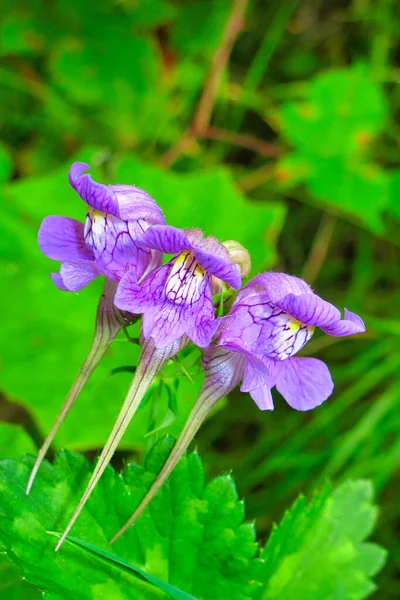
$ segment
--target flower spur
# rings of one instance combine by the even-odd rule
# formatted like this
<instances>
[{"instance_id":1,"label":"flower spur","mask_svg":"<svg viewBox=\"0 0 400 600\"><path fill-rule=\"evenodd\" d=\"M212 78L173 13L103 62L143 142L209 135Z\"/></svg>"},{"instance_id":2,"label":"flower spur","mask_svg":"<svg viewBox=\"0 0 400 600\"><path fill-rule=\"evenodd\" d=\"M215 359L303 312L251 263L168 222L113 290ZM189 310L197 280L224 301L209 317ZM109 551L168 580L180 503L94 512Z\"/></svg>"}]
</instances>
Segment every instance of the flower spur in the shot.
<instances>
[{"instance_id":1,"label":"flower spur","mask_svg":"<svg viewBox=\"0 0 400 600\"><path fill-rule=\"evenodd\" d=\"M104 290L98 305L94 338L89 352L48 435L39 451L27 485L26 493L29 494L38 470L60 426L112 341L120 330L133 318L116 309L113 302L117 284L129 265L139 279L161 262L161 253L138 246L135 242L151 224L164 222L162 211L146 192L134 186L122 185L107 186L94 182L89 174L83 172L90 167L83 163L74 163L69 172L69 183L88 206L85 224L67 217L51 216L44 218L38 233L39 247L47 257L62 262L60 272L51 275L53 281L61 290L78 291L99 275L106 275Z\"/></svg>"},{"instance_id":2,"label":"flower spur","mask_svg":"<svg viewBox=\"0 0 400 600\"><path fill-rule=\"evenodd\" d=\"M315 294L307 284L299 278L279 273L264 273L251 280L238 295L228 316L222 320L213 344L203 351L204 381L198 398L182 431L161 471L131 517L109 543L114 543L139 517L172 472L208 414L217 402L242 382L241 391L249 393L261 410L273 410L271 388L275 386L291 407L302 411L314 408L326 400L333 392L333 383L327 366L321 361L314 358L293 357L310 339L316 326L331 336L344 336L365 332L365 325L359 316L346 310L343 320L338 309Z\"/></svg>"}]
</instances>

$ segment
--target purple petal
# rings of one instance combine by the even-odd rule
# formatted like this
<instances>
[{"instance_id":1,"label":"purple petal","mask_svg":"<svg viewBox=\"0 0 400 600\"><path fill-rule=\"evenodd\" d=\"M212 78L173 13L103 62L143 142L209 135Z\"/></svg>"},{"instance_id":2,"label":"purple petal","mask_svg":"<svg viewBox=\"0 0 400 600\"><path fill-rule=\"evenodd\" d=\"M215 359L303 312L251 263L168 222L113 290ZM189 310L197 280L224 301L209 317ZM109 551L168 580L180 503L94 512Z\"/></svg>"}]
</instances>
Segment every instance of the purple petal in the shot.
<instances>
[{"instance_id":1,"label":"purple petal","mask_svg":"<svg viewBox=\"0 0 400 600\"><path fill-rule=\"evenodd\" d=\"M344 319L337 321L331 325L322 327L323 331L328 334L332 336L346 336L365 332L366 328L364 323L362 319L356 314L349 311L346 308L344 312L345 316Z\"/></svg>"},{"instance_id":2,"label":"purple petal","mask_svg":"<svg viewBox=\"0 0 400 600\"><path fill-rule=\"evenodd\" d=\"M63 283L69 291L77 291L83 288L95 278L103 273L99 266L94 262L82 260L75 260L71 261L65 262L61 265L60 273Z\"/></svg>"},{"instance_id":3,"label":"purple petal","mask_svg":"<svg viewBox=\"0 0 400 600\"><path fill-rule=\"evenodd\" d=\"M98 265L118 280L123 276L128 265L136 270L139 278L144 273L152 259L152 251L146 248L140 248L134 240L142 235L145 230L144 222L126 222L113 215L90 211L86 216L85 233L86 244L92 249L94 257Z\"/></svg>"},{"instance_id":4,"label":"purple petal","mask_svg":"<svg viewBox=\"0 0 400 600\"><path fill-rule=\"evenodd\" d=\"M149 299L139 286L137 275L134 269L130 269L121 279L118 285L114 300L115 306L121 310L127 311L133 314L141 314L151 301L151 296ZM160 286L163 280L165 284L166 276L163 277L162 268L160 268L152 272L151 276L154 277L161 274Z\"/></svg>"},{"instance_id":5,"label":"purple petal","mask_svg":"<svg viewBox=\"0 0 400 600\"><path fill-rule=\"evenodd\" d=\"M240 289L242 282L239 270L237 266L229 260L222 259L217 256L208 253L195 246L194 251L196 258L203 269L213 275L224 281L234 289Z\"/></svg>"},{"instance_id":6,"label":"purple petal","mask_svg":"<svg viewBox=\"0 0 400 600\"><path fill-rule=\"evenodd\" d=\"M192 271L185 271L185 261L178 257L149 274L139 286L135 274L130 271L124 275L119 284L115 298L115 304L118 308L137 314L143 314L143 332L146 339L152 337L155 341L156 346L161 348L177 339L184 333L197 345L204 347L208 345L218 326L218 322L215 318L211 294L210 278ZM195 259L186 258L190 262Z\"/></svg>"},{"instance_id":7,"label":"purple petal","mask_svg":"<svg viewBox=\"0 0 400 600\"><path fill-rule=\"evenodd\" d=\"M133 220L144 219L151 224L165 224L165 219L161 209L153 198L146 192L142 189L138 187L130 185L113 185L109 186L116 196L119 206L120 218L127 221Z\"/></svg>"},{"instance_id":8,"label":"purple petal","mask_svg":"<svg viewBox=\"0 0 400 600\"><path fill-rule=\"evenodd\" d=\"M120 217L119 205L116 196L110 187L93 181L90 174L84 174L84 171L89 170L90 166L84 163L74 162L71 167L68 175L69 183L85 202L95 210Z\"/></svg>"},{"instance_id":9,"label":"purple petal","mask_svg":"<svg viewBox=\"0 0 400 600\"><path fill-rule=\"evenodd\" d=\"M65 285L60 274L58 273L50 273L50 276L52 280L56 287L63 291L71 291Z\"/></svg>"},{"instance_id":10,"label":"purple petal","mask_svg":"<svg viewBox=\"0 0 400 600\"><path fill-rule=\"evenodd\" d=\"M191 249L192 246L183 230L171 226L163 225L153 225L147 229L143 235L139 238L138 243L143 246L157 250L169 254L177 254Z\"/></svg>"},{"instance_id":11,"label":"purple petal","mask_svg":"<svg viewBox=\"0 0 400 600\"><path fill-rule=\"evenodd\" d=\"M143 313L142 326L143 335L145 339L153 339L156 348L162 348L173 343L186 333L186 322L181 307L168 303L161 307L157 306L148 307Z\"/></svg>"},{"instance_id":12,"label":"purple petal","mask_svg":"<svg viewBox=\"0 0 400 600\"><path fill-rule=\"evenodd\" d=\"M86 245L84 237L84 225L80 222L70 218L57 216L48 216L42 222L38 234L38 243L41 250L45 256L52 259L61 261L79 259L93 260L93 253Z\"/></svg>"},{"instance_id":13,"label":"purple petal","mask_svg":"<svg viewBox=\"0 0 400 600\"><path fill-rule=\"evenodd\" d=\"M193 315L193 319L189 320L185 329L188 336L194 344L201 348L205 348L210 345L212 339L217 331L219 324L218 319L214 319L214 315L206 312L205 316L203 313Z\"/></svg>"},{"instance_id":14,"label":"purple petal","mask_svg":"<svg viewBox=\"0 0 400 600\"><path fill-rule=\"evenodd\" d=\"M256 389L264 386L270 384L270 373L268 368L265 363L248 352L241 350L241 353L245 356L246 364L242 384L240 389L244 392L251 392Z\"/></svg>"},{"instance_id":15,"label":"purple petal","mask_svg":"<svg viewBox=\"0 0 400 600\"><path fill-rule=\"evenodd\" d=\"M309 285L299 278L282 273L266 272L253 278L238 295L237 302L239 302L244 298L259 292L263 291L268 298L272 303L276 303L287 295L292 294L296 295L303 294L313 294L312 290Z\"/></svg>"},{"instance_id":16,"label":"purple petal","mask_svg":"<svg viewBox=\"0 0 400 600\"><path fill-rule=\"evenodd\" d=\"M260 410L264 411L267 410L274 410L273 400L270 387L268 385L264 385L264 386L250 391L250 395Z\"/></svg>"},{"instance_id":17,"label":"purple petal","mask_svg":"<svg viewBox=\"0 0 400 600\"><path fill-rule=\"evenodd\" d=\"M241 303L235 303L231 310L230 314L221 325L218 334L218 342L223 345L234 345L250 352L255 356L265 361L265 359L284 360L298 352L307 342L311 338L313 331L312 327L299 322L268 300L268 296L264 294L257 294L243 299Z\"/></svg>"},{"instance_id":18,"label":"purple petal","mask_svg":"<svg viewBox=\"0 0 400 600\"><path fill-rule=\"evenodd\" d=\"M125 221L144 219L151 223L165 223L163 214L161 210L153 199L143 190L135 186L123 185L108 186L100 183L94 182L89 174L83 173L90 168L88 164L76 162L71 166L68 177L71 185L84 201L95 210L118 217Z\"/></svg>"},{"instance_id":19,"label":"purple petal","mask_svg":"<svg viewBox=\"0 0 400 600\"><path fill-rule=\"evenodd\" d=\"M192 246L197 245L201 245L204 241L204 234L201 229L195 228L185 228L184 232Z\"/></svg>"},{"instance_id":20,"label":"purple petal","mask_svg":"<svg viewBox=\"0 0 400 600\"><path fill-rule=\"evenodd\" d=\"M196 231L200 231L201 235L196 235L196 240L193 232L189 238L192 244L196 249L200 249L207 253L225 260L226 261L230 260L229 252L225 246L216 238L214 236L210 236L205 238L200 230ZM195 232L196 230L191 230Z\"/></svg>"},{"instance_id":21,"label":"purple petal","mask_svg":"<svg viewBox=\"0 0 400 600\"><path fill-rule=\"evenodd\" d=\"M301 411L307 411L321 404L331 395L334 385L328 367L320 360L313 358L302 358L290 358L277 364L278 371L277 376L276 387L281 394L292 408Z\"/></svg>"},{"instance_id":22,"label":"purple petal","mask_svg":"<svg viewBox=\"0 0 400 600\"><path fill-rule=\"evenodd\" d=\"M287 295L279 301L275 302L277 306L300 322L307 325L323 327L329 326L339 320L341 316L339 310L331 304L323 300L317 295L312 293L308 293L297 295L291 294Z\"/></svg>"}]
</instances>

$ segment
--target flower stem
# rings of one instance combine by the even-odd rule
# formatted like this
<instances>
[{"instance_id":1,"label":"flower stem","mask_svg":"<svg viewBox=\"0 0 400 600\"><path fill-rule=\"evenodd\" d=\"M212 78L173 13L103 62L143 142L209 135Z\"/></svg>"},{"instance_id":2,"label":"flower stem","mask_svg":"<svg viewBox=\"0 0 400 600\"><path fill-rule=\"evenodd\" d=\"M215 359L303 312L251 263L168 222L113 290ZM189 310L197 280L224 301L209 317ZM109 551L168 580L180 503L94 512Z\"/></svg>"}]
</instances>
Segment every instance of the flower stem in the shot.
<instances>
[{"instance_id":1,"label":"flower stem","mask_svg":"<svg viewBox=\"0 0 400 600\"><path fill-rule=\"evenodd\" d=\"M44 441L40 449L29 478L25 494L29 494L40 466L59 428L77 399L80 393L92 375L111 343L122 327L126 325L127 321L119 310L114 307L113 302L116 286L114 282L106 280L103 292L98 307L97 312L94 338L88 354L78 374L50 431Z\"/></svg>"},{"instance_id":2,"label":"flower stem","mask_svg":"<svg viewBox=\"0 0 400 600\"><path fill-rule=\"evenodd\" d=\"M176 342L162 349L156 349L152 340L148 340L143 342L141 354L133 380L116 421L101 454L84 493L74 513L60 539L56 546L55 551L57 552L63 543L111 459L131 420L138 408L143 398L151 383L165 361L175 355L187 342L187 338L185 336Z\"/></svg>"},{"instance_id":3,"label":"flower stem","mask_svg":"<svg viewBox=\"0 0 400 600\"><path fill-rule=\"evenodd\" d=\"M183 430L177 440L167 460L157 477L133 514L125 524L109 542L111 545L137 520L165 482L176 466L185 452L210 411L224 394L225 396L225 390L221 393L221 388L212 385L206 381L186 423Z\"/></svg>"}]
</instances>

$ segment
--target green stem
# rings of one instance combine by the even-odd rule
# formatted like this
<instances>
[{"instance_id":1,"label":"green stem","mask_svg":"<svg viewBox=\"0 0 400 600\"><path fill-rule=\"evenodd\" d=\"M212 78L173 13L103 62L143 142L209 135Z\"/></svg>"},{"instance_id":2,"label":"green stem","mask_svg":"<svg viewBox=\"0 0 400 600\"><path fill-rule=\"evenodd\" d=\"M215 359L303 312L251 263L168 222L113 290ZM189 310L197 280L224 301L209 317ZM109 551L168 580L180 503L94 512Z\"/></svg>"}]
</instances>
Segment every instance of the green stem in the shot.
<instances>
[{"instance_id":1,"label":"green stem","mask_svg":"<svg viewBox=\"0 0 400 600\"><path fill-rule=\"evenodd\" d=\"M151 383L165 361L175 355L187 342L187 338L185 336L176 342L162 349L156 349L152 340L144 341L141 354L135 375L117 419L105 445L84 493L74 513L60 539L54 551L58 551L78 517L83 508L111 459L130 422L137 410Z\"/></svg>"},{"instance_id":2,"label":"green stem","mask_svg":"<svg viewBox=\"0 0 400 600\"><path fill-rule=\"evenodd\" d=\"M98 307L97 312L94 338L88 354L82 366L52 427L40 449L29 478L25 494L29 494L40 466L45 457L50 446L59 428L77 399L80 393L90 378L115 337L118 333L127 323L120 312L114 307L113 302L116 286L114 282L106 280L101 298Z\"/></svg>"},{"instance_id":3,"label":"green stem","mask_svg":"<svg viewBox=\"0 0 400 600\"><path fill-rule=\"evenodd\" d=\"M133 514L125 524L110 541L111 545L137 520L165 482L176 466L185 452L210 411L215 405L221 397L220 390L205 383L187 421L167 460L159 474Z\"/></svg>"}]
</instances>

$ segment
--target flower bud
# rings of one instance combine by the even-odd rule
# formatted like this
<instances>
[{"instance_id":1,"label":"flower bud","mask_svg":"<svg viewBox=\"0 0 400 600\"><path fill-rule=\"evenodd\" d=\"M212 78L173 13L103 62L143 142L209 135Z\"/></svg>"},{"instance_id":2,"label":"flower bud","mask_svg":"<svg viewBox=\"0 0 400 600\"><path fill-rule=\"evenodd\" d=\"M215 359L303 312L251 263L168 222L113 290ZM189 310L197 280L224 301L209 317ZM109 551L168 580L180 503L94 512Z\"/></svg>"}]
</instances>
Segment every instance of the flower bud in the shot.
<instances>
[{"instance_id":1,"label":"flower bud","mask_svg":"<svg viewBox=\"0 0 400 600\"><path fill-rule=\"evenodd\" d=\"M239 270L242 279L246 278L249 274L251 269L251 260L249 252L239 242L232 240L227 241L222 243L228 251L231 261L235 263Z\"/></svg>"},{"instance_id":2,"label":"flower bud","mask_svg":"<svg viewBox=\"0 0 400 600\"><path fill-rule=\"evenodd\" d=\"M251 268L251 260L249 252L238 242L233 240L229 240L223 243L223 245L228 251L230 260L237 266L242 279L246 278L250 272ZM229 289L232 292L230 287L215 276L212 276L212 294L215 295L226 293Z\"/></svg>"}]
</instances>

